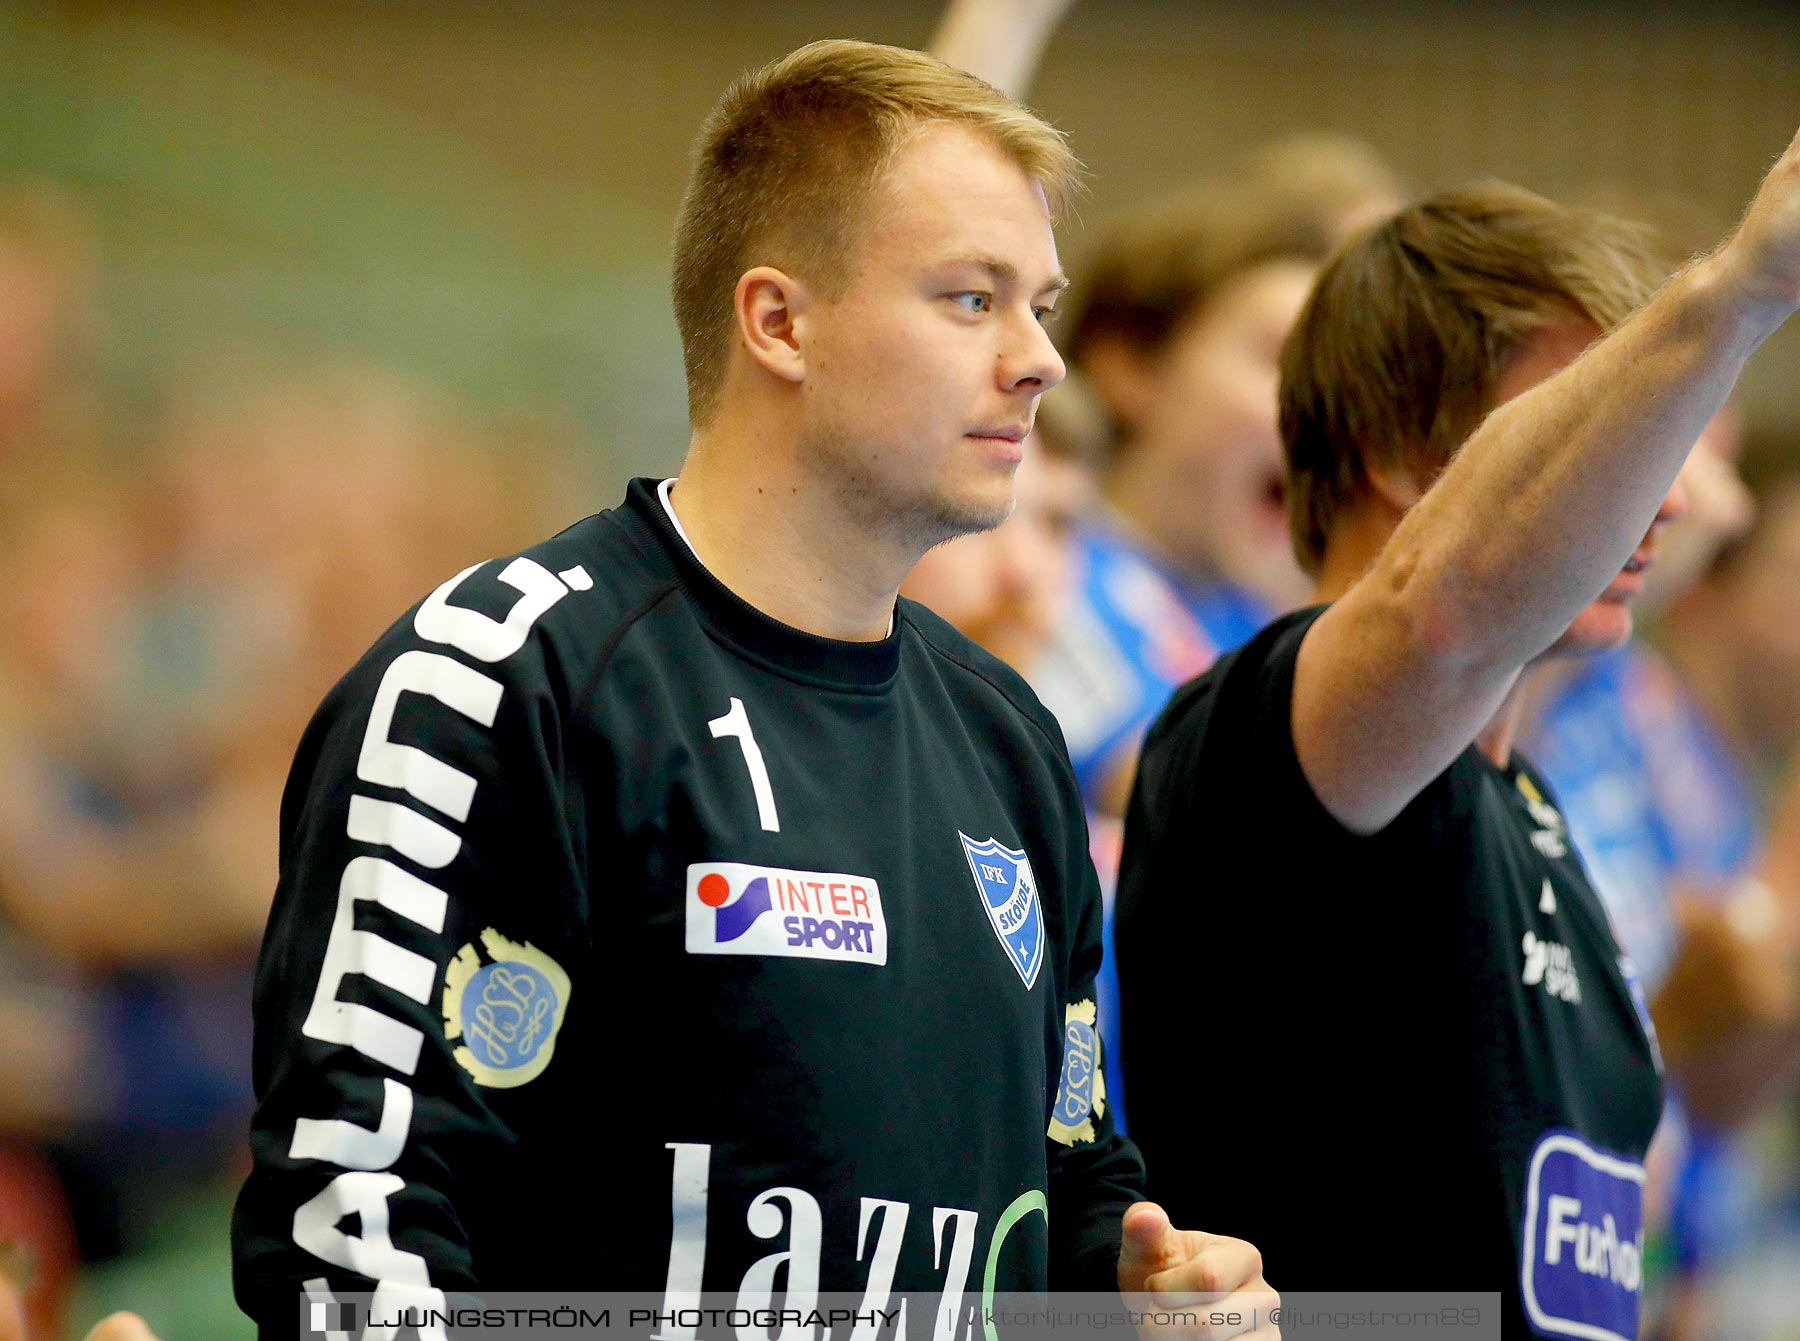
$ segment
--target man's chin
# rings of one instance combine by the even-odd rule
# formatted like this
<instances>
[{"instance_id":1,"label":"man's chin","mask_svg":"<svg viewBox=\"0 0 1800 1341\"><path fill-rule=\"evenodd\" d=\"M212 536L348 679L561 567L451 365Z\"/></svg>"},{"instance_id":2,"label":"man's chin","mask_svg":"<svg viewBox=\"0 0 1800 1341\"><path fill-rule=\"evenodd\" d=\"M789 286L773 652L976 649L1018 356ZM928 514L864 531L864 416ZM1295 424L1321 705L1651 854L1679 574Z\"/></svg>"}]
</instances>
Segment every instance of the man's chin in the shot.
<instances>
[{"instance_id":1,"label":"man's chin","mask_svg":"<svg viewBox=\"0 0 1800 1341\"><path fill-rule=\"evenodd\" d=\"M974 498L944 499L919 507L910 519L908 529L922 546L921 551L964 535L994 530L1008 520L1014 511L1015 500L1009 489L1004 495L989 499Z\"/></svg>"},{"instance_id":2,"label":"man's chin","mask_svg":"<svg viewBox=\"0 0 1800 1341\"><path fill-rule=\"evenodd\" d=\"M1634 629L1634 619L1631 605L1621 601L1610 601L1603 598L1591 603L1580 612L1560 637L1539 657L1540 661L1588 656L1612 650L1628 641Z\"/></svg>"}]
</instances>

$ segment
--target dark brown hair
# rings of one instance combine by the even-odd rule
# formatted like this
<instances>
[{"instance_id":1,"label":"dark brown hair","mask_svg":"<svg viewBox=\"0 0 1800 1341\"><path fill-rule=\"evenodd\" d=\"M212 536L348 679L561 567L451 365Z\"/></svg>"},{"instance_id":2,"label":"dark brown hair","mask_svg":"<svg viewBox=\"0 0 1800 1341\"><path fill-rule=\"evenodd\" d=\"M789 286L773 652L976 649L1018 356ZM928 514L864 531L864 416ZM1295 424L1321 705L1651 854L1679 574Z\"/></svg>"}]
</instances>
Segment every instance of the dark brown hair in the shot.
<instances>
[{"instance_id":1,"label":"dark brown hair","mask_svg":"<svg viewBox=\"0 0 1800 1341\"><path fill-rule=\"evenodd\" d=\"M1495 388L1506 365L1534 332L1560 319L1586 320L1606 332L1639 307L1666 275L1648 230L1594 211L1561 206L1521 188L1489 180L1432 195L1351 241L1328 263L1282 352L1279 422L1288 462L1288 512L1295 550L1303 567L1316 574L1336 515L1368 486L1370 465L1406 472L1421 489L1427 487L1494 404Z\"/></svg>"}]
</instances>

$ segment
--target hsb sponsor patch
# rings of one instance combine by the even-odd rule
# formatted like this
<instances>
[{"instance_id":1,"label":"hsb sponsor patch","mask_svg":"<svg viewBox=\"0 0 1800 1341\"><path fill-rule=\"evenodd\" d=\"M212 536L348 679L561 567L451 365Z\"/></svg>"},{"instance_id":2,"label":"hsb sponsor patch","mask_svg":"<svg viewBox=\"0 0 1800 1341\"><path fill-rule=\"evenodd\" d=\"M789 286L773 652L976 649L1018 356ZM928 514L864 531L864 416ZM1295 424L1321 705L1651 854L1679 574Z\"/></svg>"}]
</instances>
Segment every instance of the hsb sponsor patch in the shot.
<instances>
[{"instance_id":1,"label":"hsb sponsor patch","mask_svg":"<svg viewBox=\"0 0 1800 1341\"><path fill-rule=\"evenodd\" d=\"M1530 1162L1525 1205L1522 1286L1527 1313L1536 1329L1549 1336L1584 1338L1588 1341L1630 1341L1637 1337L1644 1247L1642 1191L1645 1174L1640 1164L1597 1150L1574 1133L1553 1130L1540 1139Z\"/></svg>"},{"instance_id":2,"label":"hsb sponsor patch","mask_svg":"<svg viewBox=\"0 0 1800 1341\"><path fill-rule=\"evenodd\" d=\"M1100 1041L1097 1026L1097 1007L1092 999L1066 1005L1061 1077L1047 1132L1049 1138L1072 1147L1078 1143L1093 1143L1097 1138L1093 1119L1106 1111L1104 1075L1100 1063Z\"/></svg>"},{"instance_id":3,"label":"hsb sponsor patch","mask_svg":"<svg viewBox=\"0 0 1800 1341\"><path fill-rule=\"evenodd\" d=\"M689 953L794 957L886 965L888 934L877 881L869 876L783 869L740 863L694 863L688 867L685 909L685 946Z\"/></svg>"},{"instance_id":4,"label":"hsb sponsor patch","mask_svg":"<svg viewBox=\"0 0 1800 1341\"><path fill-rule=\"evenodd\" d=\"M514 943L490 927L481 933L480 944L486 953L486 962L474 943L464 946L447 966L443 996L443 1011L448 1039L459 1044L452 1055L481 1086L512 1089L531 1081L548 1067L569 1000L571 980L558 963L530 943Z\"/></svg>"}]
</instances>

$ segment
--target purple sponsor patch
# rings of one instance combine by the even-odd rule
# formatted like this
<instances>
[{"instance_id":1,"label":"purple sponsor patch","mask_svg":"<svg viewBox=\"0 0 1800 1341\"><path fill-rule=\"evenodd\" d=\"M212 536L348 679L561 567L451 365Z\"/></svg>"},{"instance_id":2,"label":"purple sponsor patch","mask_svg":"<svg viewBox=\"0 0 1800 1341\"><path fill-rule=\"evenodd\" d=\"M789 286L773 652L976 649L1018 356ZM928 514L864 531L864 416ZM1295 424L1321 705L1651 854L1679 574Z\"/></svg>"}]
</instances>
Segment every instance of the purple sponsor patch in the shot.
<instances>
[{"instance_id":1,"label":"purple sponsor patch","mask_svg":"<svg viewBox=\"0 0 1800 1341\"><path fill-rule=\"evenodd\" d=\"M1642 1165L1598 1150L1572 1132L1552 1131L1540 1139L1530 1161L1525 1203L1522 1278L1524 1304L1534 1330L1545 1336L1582 1338L1586 1341L1633 1341L1637 1337L1643 1262Z\"/></svg>"}]
</instances>

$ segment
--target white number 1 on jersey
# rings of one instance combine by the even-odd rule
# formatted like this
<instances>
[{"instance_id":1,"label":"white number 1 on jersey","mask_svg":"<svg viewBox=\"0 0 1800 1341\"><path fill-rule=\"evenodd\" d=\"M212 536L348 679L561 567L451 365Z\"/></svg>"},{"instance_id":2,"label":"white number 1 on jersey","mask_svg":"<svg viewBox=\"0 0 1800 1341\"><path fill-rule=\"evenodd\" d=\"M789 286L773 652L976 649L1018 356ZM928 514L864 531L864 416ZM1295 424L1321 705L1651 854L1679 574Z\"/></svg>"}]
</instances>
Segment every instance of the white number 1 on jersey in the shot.
<instances>
[{"instance_id":1,"label":"white number 1 on jersey","mask_svg":"<svg viewBox=\"0 0 1800 1341\"><path fill-rule=\"evenodd\" d=\"M714 738L735 736L738 740L752 784L762 830L770 832L780 832L780 825L771 784L762 753L754 735L743 704L739 698L731 697L729 712L707 723Z\"/></svg>"}]
</instances>

